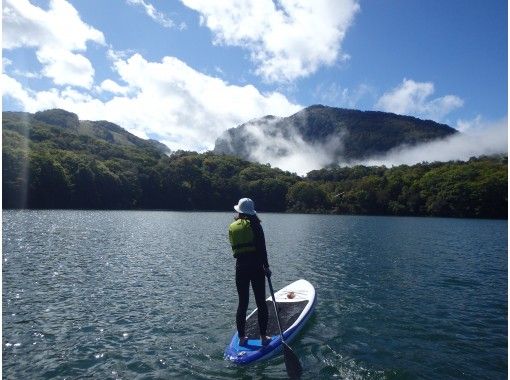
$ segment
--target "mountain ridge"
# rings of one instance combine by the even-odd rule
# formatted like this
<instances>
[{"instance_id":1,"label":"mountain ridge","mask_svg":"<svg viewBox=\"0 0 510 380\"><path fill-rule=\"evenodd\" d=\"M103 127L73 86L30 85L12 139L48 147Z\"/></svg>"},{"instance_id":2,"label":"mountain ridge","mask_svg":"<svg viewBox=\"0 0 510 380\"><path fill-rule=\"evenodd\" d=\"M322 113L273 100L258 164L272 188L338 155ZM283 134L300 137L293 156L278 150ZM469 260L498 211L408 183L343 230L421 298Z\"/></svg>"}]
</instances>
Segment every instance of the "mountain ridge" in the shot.
<instances>
[{"instance_id":1,"label":"mountain ridge","mask_svg":"<svg viewBox=\"0 0 510 380\"><path fill-rule=\"evenodd\" d=\"M245 159L254 160L253 150L257 150L271 139L280 138L285 140L294 139L310 144L327 144L332 151L334 162L346 162L363 159L383 154L394 148L404 145L415 145L450 136L459 132L447 125L428 120L423 120L415 117L379 111L365 111L317 105L312 105L290 116L281 118L269 115L257 119L253 119L234 128L229 129L217 138L213 152L219 154L229 154ZM279 152L267 146L267 154L286 155L285 149Z\"/></svg>"},{"instance_id":2,"label":"mountain ridge","mask_svg":"<svg viewBox=\"0 0 510 380\"><path fill-rule=\"evenodd\" d=\"M129 147L146 148L153 149L160 153L167 154L171 153L170 149L162 143L153 139L142 139L132 134L122 127L109 121L103 120L92 121L88 120L80 120L76 114L65 110L56 108L33 113L13 111L3 111L3 128L18 130L25 125L61 128L63 132L77 135L78 136L85 136L115 145ZM28 130L22 133L29 133Z\"/></svg>"}]
</instances>

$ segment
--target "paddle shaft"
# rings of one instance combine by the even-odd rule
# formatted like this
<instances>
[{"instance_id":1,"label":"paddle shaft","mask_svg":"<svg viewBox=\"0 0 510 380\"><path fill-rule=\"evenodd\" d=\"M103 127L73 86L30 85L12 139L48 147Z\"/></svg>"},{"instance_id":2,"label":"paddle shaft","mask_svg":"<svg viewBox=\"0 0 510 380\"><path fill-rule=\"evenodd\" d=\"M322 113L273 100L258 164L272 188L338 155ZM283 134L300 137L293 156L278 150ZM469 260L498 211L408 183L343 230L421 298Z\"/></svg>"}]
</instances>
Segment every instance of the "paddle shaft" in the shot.
<instances>
[{"instance_id":1,"label":"paddle shaft","mask_svg":"<svg viewBox=\"0 0 510 380\"><path fill-rule=\"evenodd\" d=\"M268 282L273 304L282 342L283 347L284 359L287 373L290 379L300 379L302 372L302 368L299 359L288 345L284 340L283 333L278 312L272 284L270 277L266 275Z\"/></svg>"},{"instance_id":2,"label":"paddle shaft","mask_svg":"<svg viewBox=\"0 0 510 380\"><path fill-rule=\"evenodd\" d=\"M281 326L280 319L278 313L274 292L271 280L269 276L266 276L267 278L270 291L272 299L276 317L279 330L282 342L283 343L285 343Z\"/></svg>"}]
</instances>

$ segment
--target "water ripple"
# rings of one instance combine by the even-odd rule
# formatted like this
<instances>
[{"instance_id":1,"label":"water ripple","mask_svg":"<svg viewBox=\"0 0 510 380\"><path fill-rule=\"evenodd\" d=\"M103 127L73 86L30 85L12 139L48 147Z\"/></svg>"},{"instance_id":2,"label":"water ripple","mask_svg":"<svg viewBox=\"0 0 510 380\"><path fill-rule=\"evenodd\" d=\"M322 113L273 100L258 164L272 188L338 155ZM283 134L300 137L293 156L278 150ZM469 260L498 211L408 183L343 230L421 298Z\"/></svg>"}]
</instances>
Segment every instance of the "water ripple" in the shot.
<instances>
[{"instance_id":1,"label":"water ripple","mask_svg":"<svg viewBox=\"0 0 510 380\"><path fill-rule=\"evenodd\" d=\"M223 351L234 329L236 298L232 259L225 230L232 217L230 213L122 212L73 211L3 211L3 374L7 378L186 379L285 379L286 375L282 357L248 367L237 367L223 359ZM301 277L306 278L316 286L318 298L316 312L292 347L301 360L306 378L357 379L404 379L507 378L507 222L422 218L399 218L262 214L275 288Z\"/></svg>"}]
</instances>

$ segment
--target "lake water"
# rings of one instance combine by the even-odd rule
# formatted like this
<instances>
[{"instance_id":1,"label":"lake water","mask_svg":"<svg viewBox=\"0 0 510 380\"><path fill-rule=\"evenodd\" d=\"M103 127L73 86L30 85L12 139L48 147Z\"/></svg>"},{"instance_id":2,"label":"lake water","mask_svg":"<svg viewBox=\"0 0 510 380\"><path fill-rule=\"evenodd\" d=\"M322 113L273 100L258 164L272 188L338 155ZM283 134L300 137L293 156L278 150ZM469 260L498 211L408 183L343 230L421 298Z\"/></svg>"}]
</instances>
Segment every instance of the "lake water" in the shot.
<instances>
[{"instance_id":1,"label":"lake water","mask_svg":"<svg viewBox=\"0 0 510 380\"><path fill-rule=\"evenodd\" d=\"M226 233L234 213L123 212L111 211L3 211L3 377L7 379L91 378L104 379L252 379L286 378L283 357L248 367L237 367L223 360L223 352L233 333L237 297L233 278L234 264ZM300 278L308 279L317 289L318 300L315 312L303 332L290 344L303 363L304 379L507 379L507 221L314 215L260 214L265 231L275 289Z\"/></svg>"}]
</instances>

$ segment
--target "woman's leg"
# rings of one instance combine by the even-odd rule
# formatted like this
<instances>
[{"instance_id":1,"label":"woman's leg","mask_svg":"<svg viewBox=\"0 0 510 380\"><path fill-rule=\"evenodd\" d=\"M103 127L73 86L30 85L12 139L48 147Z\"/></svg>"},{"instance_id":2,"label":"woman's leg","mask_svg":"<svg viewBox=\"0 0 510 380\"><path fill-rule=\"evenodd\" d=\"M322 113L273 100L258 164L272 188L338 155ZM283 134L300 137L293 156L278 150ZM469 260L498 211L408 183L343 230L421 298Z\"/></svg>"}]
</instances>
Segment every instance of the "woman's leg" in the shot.
<instances>
[{"instance_id":1,"label":"woman's leg","mask_svg":"<svg viewBox=\"0 0 510 380\"><path fill-rule=\"evenodd\" d=\"M252 288L254 293L257 306L258 310L258 320L260 332L260 336L265 336L267 331L268 319L268 310L266 302L265 283L265 274L262 268L253 274L252 281Z\"/></svg>"},{"instance_id":2,"label":"woman's leg","mask_svg":"<svg viewBox=\"0 0 510 380\"><path fill-rule=\"evenodd\" d=\"M246 314L248 308L249 300L249 290L250 278L249 274L244 271L240 270L236 270L236 284L238 295L239 300L238 305L236 316L236 323L239 337L241 338L245 336Z\"/></svg>"}]
</instances>

